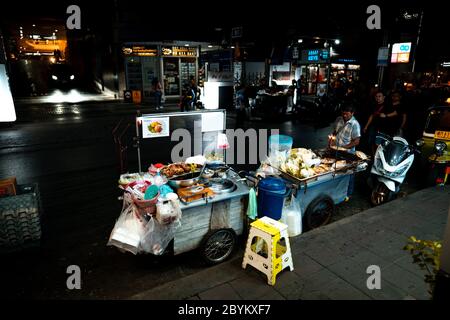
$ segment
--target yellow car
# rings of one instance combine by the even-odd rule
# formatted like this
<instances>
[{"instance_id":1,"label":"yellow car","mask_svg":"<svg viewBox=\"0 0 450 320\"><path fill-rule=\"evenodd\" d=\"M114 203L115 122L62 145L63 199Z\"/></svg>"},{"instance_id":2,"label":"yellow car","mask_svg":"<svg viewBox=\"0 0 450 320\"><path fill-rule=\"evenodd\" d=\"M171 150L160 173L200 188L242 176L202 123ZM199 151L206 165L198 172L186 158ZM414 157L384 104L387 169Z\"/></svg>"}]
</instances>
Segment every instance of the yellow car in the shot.
<instances>
[{"instance_id":1,"label":"yellow car","mask_svg":"<svg viewBox=\"0 0 450 320\"><path fill-rule=\"evenodd\" d=\"M425 162L429 164L429 172L427 180L427 184L433 185L437 184L442 185L449 182L448 176L450 175L450 105L445 106L439 106L428 109L428 116L422 138L417 141L417 145L421 147L422 159Z\"/></svg>"}]
</instances>

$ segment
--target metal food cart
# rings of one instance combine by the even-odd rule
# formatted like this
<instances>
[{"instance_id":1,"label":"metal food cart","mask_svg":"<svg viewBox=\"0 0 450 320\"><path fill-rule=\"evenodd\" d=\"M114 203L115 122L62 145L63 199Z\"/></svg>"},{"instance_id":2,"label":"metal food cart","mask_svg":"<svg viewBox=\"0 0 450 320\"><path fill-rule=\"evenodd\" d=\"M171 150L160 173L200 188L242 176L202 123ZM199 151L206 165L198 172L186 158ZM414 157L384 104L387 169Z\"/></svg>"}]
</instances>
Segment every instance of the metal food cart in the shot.
<instances>
[{"instance_id":1,"label":"metal food cart","mask_svg":"<svg viewBox=\"0 0 450 320\"><path fill-rule=\"evenodd\" d=\"M237 236L243 233L246 214L247 197L250 189L237 173L228 167L225 178L222 174L222 179L227 181L233 186L225 190L213 189L214 194L202 194L199 199L192 201L180 201L181 216L176 225L164 225L152 218L152 229L147 234L154 232L147 241L144 251L158 255L169 252L177 255L198 248L205 261L210 264L220 263L229 257L237 244ZM214 110L179 113L166 113L138 116L136 120L137 148L137 157L139 168L139 172L143 172L142 167L143 163L165 162L170 160L163 153L174 147L176 143L172 136L177 136L176 131L181 129L181 132L191 133L193 138L188 148L200 153L204 150L207 144L214 140L218 133L223 133L225 129L226 114L225 110ZM146 132L153 122L157 122L163 128L154 132ZM204 185L212 180L205 179L197 182ZM151 218L147 216L146 221Z\"/></svg>"},{"instance_id":2,"label":"metal food cart","mask_svg":"<svg viewBox=\"0 0 450 320\"><path fill-rule=\"evenodd\" d=\"M346 198L350 176L358 172L366 170L368 166L368 159L364 160L359 158L355 155L340 151L316 150L315 153L324 156L332 157L337 160L347 160L347 165L328 172L301 179L293 176L279 168L275 168L281 178L283 178L292 189L295 199L298 203L301 209L304 223L306 229L313 229L319 227L328 223L335 211L335 205L343 202Z\"/></svg>"}]
</instances>

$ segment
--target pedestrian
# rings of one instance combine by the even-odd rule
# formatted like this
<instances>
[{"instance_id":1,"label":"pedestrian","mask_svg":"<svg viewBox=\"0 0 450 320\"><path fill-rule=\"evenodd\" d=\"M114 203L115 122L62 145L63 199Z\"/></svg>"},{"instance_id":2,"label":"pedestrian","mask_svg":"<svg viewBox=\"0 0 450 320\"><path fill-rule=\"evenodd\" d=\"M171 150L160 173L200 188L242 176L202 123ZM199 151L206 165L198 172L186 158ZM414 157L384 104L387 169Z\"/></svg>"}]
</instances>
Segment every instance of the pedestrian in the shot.
<instances>
[{"instance_id":1,"label":"pedestrian","mask_svg":"<svg viewBox=\"0 0 450 320\"><path fill-rule=\"evenodd\" d=\"M163 108L161 103L162 99L162 88L161 84L158 79L159 78L155 78L152 80L151 93L155 98L156 102L156 110L164 109Z\"/></svg>"},{"instance_id":2,"label":"pedestrian","mask_svg":"<svg viewBox=\"0 0 450 320\"><path fill-rule=\"evenodd\" d=\"M238 86L236 92L236 128L242 128L247 117L247 107L249 106L247 93L246 90L245 86Z\"/></svg>"},{"instance_id":3,"label":"pedestrian","mask_svg":"<svg viewBox=\"0 0 450 320\"><path fill-rule=\"evenodd\" d=\"M391 93L391 103L387 111L380 114L380 117L385 119L387 129L386 133L392 136L404 136L404 132L406 124L407 118L406 110L401 102L401 95L399 91L395 91Z\"/></svg>"},{"instance_id":4,"label":"pedestrian","mask_svg":"<svg viewBox=\"0 0 450 320\"><path fill-rule=\"evenodd\" d=\"M367 134L368 145L372 147L372 154L374 154L376 149L376 133L380 131L383 126L382 119L381 121L380 114L382 113L386 113L387 109L385 99L385 94L379 89L375 94L375 104L372 109L371 113L366 124L363 129L363 133Z\"/></svg>"},{"instance_id":5,"label":"pedestrian","mask_svg":"<svg viewBox=\"0 0 450 320\"><path fill-rule=\"evenodd\" d=\"M296 94L297 82L294 78L292 81L292 84L288 87L287 94L287 112L292 112L295 104Z\"/></svg>"},{"instance_id":6,"label":"pedestrian","mask_svg":"<svg viewBox=\"0 0 450 320\"><path fill-rule=\"evenodd\" d=\"M358 146L360 142L361 134L360 124L359 123L354 116L355 110L354 106L351 104L345 104L341 110L341 115L336 120L333 126L333 131L328 143L329 147L335 147L339 149L344 149L350 153L355 154L356 150L356 146ZM347 191L347 196L345 200L348 201L353 193L354 189L354 174L350 175L349 183Z\"/></svg>"}]
</instances>

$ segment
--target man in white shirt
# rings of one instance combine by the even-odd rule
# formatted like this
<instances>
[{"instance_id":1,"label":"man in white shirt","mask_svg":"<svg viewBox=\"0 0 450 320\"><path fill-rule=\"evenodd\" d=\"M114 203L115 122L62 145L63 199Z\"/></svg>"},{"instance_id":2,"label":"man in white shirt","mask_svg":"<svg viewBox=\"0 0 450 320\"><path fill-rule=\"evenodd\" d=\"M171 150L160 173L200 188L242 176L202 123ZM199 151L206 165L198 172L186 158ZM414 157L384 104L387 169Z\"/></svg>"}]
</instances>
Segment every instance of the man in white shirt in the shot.
<instances>
[{"instance_id":1,"label":"man in white shirt","mask_svg":"<svg viewBox=\"0 0 450 320\"><path fill-rule=\"evenodd\" d=\"M361 131L359 122L355 119L354 114L354 107L351 105L346 105L341 109L342 115L337 118L334 124L334 130L329 140L329 146L333 146L344 149L348 152L354 154L356 151L355 147L359 145L361 135ZM346 200L347 201L352 194L354 189L354 173L350 177Z\"/></svg>"}]
</instances>

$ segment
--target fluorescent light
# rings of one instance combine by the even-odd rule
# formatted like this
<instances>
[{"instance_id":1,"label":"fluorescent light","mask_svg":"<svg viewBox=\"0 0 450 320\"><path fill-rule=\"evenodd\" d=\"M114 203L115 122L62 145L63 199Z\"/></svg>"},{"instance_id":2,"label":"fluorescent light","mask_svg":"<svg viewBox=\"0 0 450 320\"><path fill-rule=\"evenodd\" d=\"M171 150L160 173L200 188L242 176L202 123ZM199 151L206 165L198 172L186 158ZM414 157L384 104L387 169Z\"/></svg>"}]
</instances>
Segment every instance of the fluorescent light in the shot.
<instances>
[{"instance_id":1,"label":"fluorescent light","mask_svg":"<svg viewBox=\"0 0 450 320\"><path fill-rule=\"evenodd\" d=\"M213 46L212 45L208 45L208 48L212 48Z\"/></svg>"},{"instance_id":2,"label":"fluorescent light","mask_svg":"<svg viewBox=\"0 0 450 320\"><path fill-rule=\"evenodd\" d=\"M298 43L302 43L303 41L303 39L298 39Z\"/></svg>"},{"instance_id":3,"label":"fluorescent light","mask_svg":"<svg viewBox=\"0 0 450 320\"><path fill-rule=\"evenodd\" d=\"M189 47L189 44L185 44L186 47Z\"/></svg>"},{"instance_id":4,"label":"fluorescent light","mask_svg":"<svg viewBox=\"0 0 450 320\"><path fill-rule=\"evenodd\" d=\"M73 76L72 74L70 77L70 80L74 80L75 78L74 74Z\"/></svg>"},{"instance_id":5,"label":"fluorescent light","mask_svg":"<svg viewBox=\"0 0 450 320\"><path fill-rule=\"evenodd\" d=\"M15 110L14 103L10 89L9 84L8 77L7 77L5 65L1 64L0 67L0 106L1 104L0 113L0 122L11 122L16 121L16 115Z\"/></svg>"}]
</instances>

